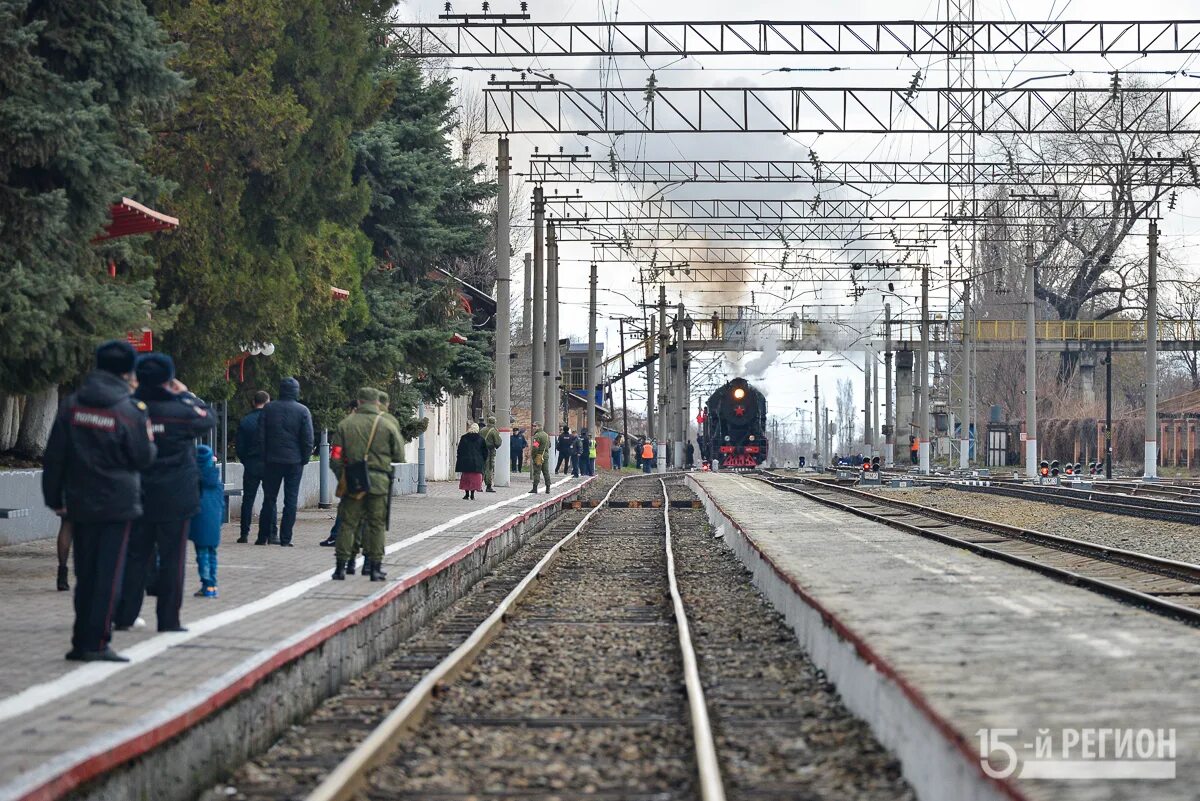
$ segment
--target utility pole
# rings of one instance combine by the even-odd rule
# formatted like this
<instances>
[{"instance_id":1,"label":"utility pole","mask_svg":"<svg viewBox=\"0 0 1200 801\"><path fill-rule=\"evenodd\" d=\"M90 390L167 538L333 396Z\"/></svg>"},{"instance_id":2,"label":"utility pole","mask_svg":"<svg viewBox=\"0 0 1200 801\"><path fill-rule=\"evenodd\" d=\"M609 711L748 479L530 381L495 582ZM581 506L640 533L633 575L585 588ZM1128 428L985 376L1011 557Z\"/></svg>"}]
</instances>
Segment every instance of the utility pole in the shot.
<instances>
[{"instance_id":1,"label":"utility pole","mask_svg":"<svg viewBox=\"0 0 1200 801\"><path fill-rule=\"evenodd\" d=\"M626 366L625 347L624 318L620 318L619 323L620 355L621 379L621 386L623 410L622 421L622 436L627 446L629 437L628 426L628 405L626 379Z\"/></svg>"},{"instance_id":2,"label":"utility pole","mask_svg":"<svg viewBox=\"0 0 1200 801\"><path fill-rule=\"evenodd\" d=\"M669 398L667 394L666 381L668 377L667 354L669 338L666 322L666 285L660 285L660 290L658 306L659 360L661 375L659 401L659 446L657 450L657 472L666 473L666 443L669 439L669 424L667 416L667 409Z\"/></svg>"},{"instance_id":3,"label":"utility pole","mask_svg":"<svg viewBox=\"0 0 1200 801\"><path fill-rule=\"evenodd\" d=\"M555 222L551 220L547 224L546 255L547 272L546 277L546 307L545 410L547 430L551 439L551 455L555 455L561 400L561 358L559 349L558 266L558 251Z\"/></svg>"},{"instance_id":4,"label":"utility pole","mask_svg":"<svg viewBox=\"0 0 1200 801\"><path fill-rule=\"evenodd\" d=\"M531 310L533 294L531 254L527 253L524 256L524 289L521 334L521 342L527 345L532 344L531 333Z\"/></svg>"},{"instance_id":5,"label":"utility pole","mask_svg":"<svg viewBox=\"0 0 1200 801\"><path fill-rule=\"evenodd\" d=\"M871 369L872 359L869 347L864 350L863 372L864 384L864 440L865 452L868 457L872 455L873 449L873 438L871 410L872 404Z\"/></svg>"},{"instance_id":6,"label":"utility pole","mask_svg":"<svg viewBox=\"0 0 1200 801\"><path fill-rule=\"evenodd\" d=\"M672 424L674 431L674 464L677 469L682 469L684 465L686 431L684 427L687 413L686 399L687 395L684 380L685 373L684 334L683 328L684 306L680 302L677 307L674 329L676 348L674 364L675 368L673 379Z\"/></svg>"},{"instance_id":7,"label":"utility pole","mask_svg":"<svg viewBox=\"0 0 1200 801\"><path fill-rule=\"evenodd\" d=\"M1025 352L1026 374L1026 472L1028 477L1033 478L1037 476L1038 468L1036 390L1036 308L1035 303L1036 265L1033 255L1033 245L1031 241L1027 245L1026 258L1027 262L1026 285L1026 337Z\"/></svg>"},{"instance_id":8,"label":"utility pole","mask_svg":"<svg viewBox=\"0 0 1200 801\"><path fill-rule=\"evenodd\" d=\"M873 403L871 408L872 456L878 453L874 446L876 438L879 436L879 408L880 404L879 375L879 369L878 354L872 349L870 352L871 357L872 379L872 395Z\"/></svg>"},{"instance_id":9,"label":"utility pole","mask_svg":"<svg viewBox=\"0 0 1200 801\"><path fill-rule=\"evenodd\" d=\"M1158 449L1157 444L1158 434L1157 411L1157 338L1158 320L1157 297L1157 271L1158 229L1157 220L1151 220L1149 226L1149 243L1146 336L1145 387L1145 449L1144 478L1152 480L1157 478Z\"/></svg>"},{"instance_id":10,"label":"utility pole","mask_svg":"<svg viewBox=\"0 0 1200 801\"><path fill-rule=\"evenodd\" d=\"M962 406L960 428L960 442L959 467L966 470L969 466L970 444L970 390L971 384L970 351L971 311L970 280L964 280L963 312L962 355Z\"/></svg>"},{"instance_id":11,"label":"utility pole","mask_svg":"<svg viewBox=\"0 0 1200 801\"><path fill-rule=\"evenodd\" d=\"M926 475L930 474L930 440L931 432L929 416L930 411L929 404L929 325L930 321L929 306L929 265L923 263L921 277L921 305L922 309L921 330L921 372L919 378L919 405L918 446L919 472Z\"/></svg>"},{"instance_id":12,"label":"utility pole","mask_svg":"<svg viewBox=\"0 0 1200 801\"><path fill-rule=\"evenodd\" d=\"M502 442L495 466L494 485L506 488L510 483L510 462L507 456L512 435L510 358L511 344L511 306L510 302L511 280L511 247L509 233L509 212L510 171L509 140L501 137L498 142L497 170L498 184L496 234L497 266L496 302L497 312L495 331L495 414Z\"/></svg>"},{"instance_id":13,"label":"utility pole","mask_svg":"<svg viewBox=\"0 0 1200 801\"><path fill-rule=\"evenodd\" d=\"M817 463L813 468L818 468L823 465L824 441L822 436L821 423L819 381L819 376L814 375L814 405L813 409L814 431L814 442L815 458Z\"/></svg>"},{"instance_id":14,"label":"utility pole","mask_svg":"<svg viewBox=\"0 0 1200 801\"><path fill-rule=\"evenodd\" d=\"M657 343L656 332L657 316L649 315L649 330L646 342L645 350L647 381L647 415L646 434L649 439L654 440L656 432L656 411L657 405L655 363L656 357L655 347Z\"/></svg>"},{"instance_id":15,"label":"utility pole","mask_svg":"<svg viewBox=\"0 0 1200 801\"><path fill-rule=\"evenodd\" d=\"M542 341L545 335L543 300L544 296L544 213L545 207L542 186L536 186L533 192L532 212L533 216L533 306L532 311L533 329L531 333L532 369L531 392L531 422L537 422L553 437L553 432L546 429L544 376L545 368L545 351Z\"/></svg>"},{"instance_id":16,"label":"utility pole","mask_svg":"<svg viewBox=\"0 0 1200 801\"><path fill-rule=\"evenodd\" d=\"M587 411L587 426L589 434L594 440L597 435L597 413L596 402L597 366L596 359L597 337L597 265L594 261L590 266L589 291L589 326L588 349L586 360L587 379L586 383Z\"/></svg>"},{"instance_id":17,"label":"utility pole","mask_svg":"<svg viewBox=\"0 0 1200 801\"><path fill-rule=\"evenodd\" d=\"M892 387L892 366L893 356L891 344L891 319L890 304L885 303L884 315L885 319L885 365L884 369L885 383L885 405L884 428L885 439L884 458L884 467L890 467L894 466L894 456L896 423L893 412Z\"/></svg>"},{"instance_id":18,"label":"utility pole","mask_svg":"<svg viewBox=\"0 0 1200 801\"><path fill-rule=\"evenodd\" d=\"M1106 415L1105 438L1105 456L1104 460L1105 476L1108 480L1112 478L1113 447L1112 440L1112 349L1110 344L1107 349L1105 362L1106 366Z\"/></svg>"}]
</instances>

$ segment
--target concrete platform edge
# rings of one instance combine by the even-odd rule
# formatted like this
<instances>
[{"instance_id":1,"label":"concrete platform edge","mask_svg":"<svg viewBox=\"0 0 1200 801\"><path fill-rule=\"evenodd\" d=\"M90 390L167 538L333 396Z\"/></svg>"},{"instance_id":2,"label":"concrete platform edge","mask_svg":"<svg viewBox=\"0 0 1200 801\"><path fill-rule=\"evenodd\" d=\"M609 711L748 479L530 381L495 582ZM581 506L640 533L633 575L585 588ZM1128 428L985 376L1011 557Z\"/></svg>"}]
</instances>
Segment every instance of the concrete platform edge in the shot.
<instances>
[{"instance_id":1,"label":"concrete platform edge","mask_svg":"<svg viewBox=\"0 0 1200 801\"><path fill-rule=\"evenodd\" d=\"M693 476L686 480L701 499L710 523L751 574L755 585L785 618L813 663L824 672L848 708L869 725L875 735L900 761L904 775L922 801L1028 801L1028 797L1010 782L991 778L982 771L977 748L932 708L920 691L905 680L891 664L875 653L869 644L774 563Z\"/></svg>"},{"instance_id":2,"label":"concrete platform edge","mask_svg":"<svg viewBox=\"0 0 1200 801\"><path fill-rule=\"evenodd\" d=\"M222 676L207 682L158 712L148 726L144 720L96 744L60 755L49 763L47 771L35 771L0 792L1 801L52 801L64 799L185 801L191 799L246 760L268 747L286 728L301 719L344 684L370 667L426 622L467 592L480 578L524 544L531 534L547 524L594 479L589 479L509 519L429 561L423 568L383 587L380 591L329 615L284 641L280 648L258 654Z\"/></svg>"}]
</instances>

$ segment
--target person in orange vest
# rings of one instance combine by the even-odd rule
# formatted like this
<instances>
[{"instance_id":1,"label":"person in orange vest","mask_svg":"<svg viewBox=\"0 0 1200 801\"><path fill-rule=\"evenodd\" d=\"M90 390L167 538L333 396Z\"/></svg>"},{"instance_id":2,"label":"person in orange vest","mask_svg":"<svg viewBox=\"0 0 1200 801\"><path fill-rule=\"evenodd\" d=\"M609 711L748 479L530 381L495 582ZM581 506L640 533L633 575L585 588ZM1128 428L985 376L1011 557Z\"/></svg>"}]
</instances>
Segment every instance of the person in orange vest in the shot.
<instances>
[{"instance_id":1,"label":"person in orange vest","mask_svg":"<svg viewBox=\"0 0 1200 801\"><path fill-rule=\"evenodd\" d=\"M910 455L912 464L916 465L919 461L919 440L915 437L910 437Z\"/></svg>"},{"instance_id":2,"label":"person in orange vest","mask_svg":"<svg viewBox=\"0 0 1200 801\"><path fill-rule=\"evenodd\" d=\"M648 474L652 472L652 467L655 458L654 447L651 441L647 438L642 447L642 462L643 472Z\"/></svg>"}]
</instances>

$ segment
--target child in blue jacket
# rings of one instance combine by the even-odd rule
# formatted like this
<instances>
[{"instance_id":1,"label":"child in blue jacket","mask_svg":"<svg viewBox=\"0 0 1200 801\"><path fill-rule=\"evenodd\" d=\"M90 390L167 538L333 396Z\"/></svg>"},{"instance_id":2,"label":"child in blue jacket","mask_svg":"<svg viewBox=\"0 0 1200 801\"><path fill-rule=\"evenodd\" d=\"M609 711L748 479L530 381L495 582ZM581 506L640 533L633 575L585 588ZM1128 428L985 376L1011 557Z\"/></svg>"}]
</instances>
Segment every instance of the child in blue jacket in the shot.
<instances>
[{"instance_id":1,"label":"child in blue jacket","mask_svg":"<svg viewBox=\"0 0 1200 801\"><path fill-rule=\"evenodd\" d=\"M217 575L217 548L220 542L222 521L224 510L224 490L216 458L211 449L205 445L197 445L197 458L200 476L200 510L191 520L189 538L194 542L201 587L195 594L196 597L218 598Z\"/></svg>"}]
</instances>

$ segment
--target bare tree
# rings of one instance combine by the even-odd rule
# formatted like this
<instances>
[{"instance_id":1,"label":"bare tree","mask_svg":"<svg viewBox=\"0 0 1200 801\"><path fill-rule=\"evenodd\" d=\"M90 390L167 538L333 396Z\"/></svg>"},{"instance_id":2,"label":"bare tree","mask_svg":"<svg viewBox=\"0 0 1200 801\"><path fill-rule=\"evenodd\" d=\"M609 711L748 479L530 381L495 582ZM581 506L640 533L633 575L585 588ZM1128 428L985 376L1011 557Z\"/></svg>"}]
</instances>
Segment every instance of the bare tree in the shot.
<instances>
[{"instance_id":1,"label":"bare tree","mask_svg":"<svg viewBox=\"0 0 1200 801\"><path fill-rule=\"evenodd\" d=\"M1160 300L1159 313L1164 319L1174 321L1180 324L1193 323L1200 318L1200 282L1192 280L1174 280L1161 282L1169 292L1165 300ZM1187 378L1192 390L1200 390L1200 351L1194 349L1170 352L1167 356L1168 365L1184 374ZM1189 333L1189 337L1193 342L1196 338L1196 333Z\"/></svg>"},{"instance_id":2,"label":"bare tree","mask_svg":"<svg viewBox=\"0 0 1200 801\"><path fill-rule=\"evenodd\" d=\"M840 378L837 382L836 407L837 423L841 441L840 448L844 453L849 453L854 446L856 422L858 416L855 408L853 384L849 378Z\"/></svg>"}]
</instances>

